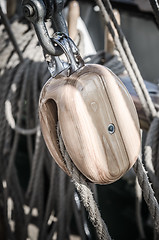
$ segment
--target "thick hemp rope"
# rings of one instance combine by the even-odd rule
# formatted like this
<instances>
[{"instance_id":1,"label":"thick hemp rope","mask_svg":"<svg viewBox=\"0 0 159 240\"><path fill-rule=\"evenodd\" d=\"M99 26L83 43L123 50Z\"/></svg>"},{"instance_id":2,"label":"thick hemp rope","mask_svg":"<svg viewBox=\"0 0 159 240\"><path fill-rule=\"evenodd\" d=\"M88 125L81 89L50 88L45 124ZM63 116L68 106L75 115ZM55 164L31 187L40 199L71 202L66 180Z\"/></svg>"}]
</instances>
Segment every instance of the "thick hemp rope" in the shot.
<instances>
[{"instance_id":1,"label":"thick hemp rope","mask_svg":"<svg viewBox=\"0 0 159 240\"><path fill-rule=\"evenodd\" d=\"M0 147L2 167L1 172L2 177L5 203L10 196L14 204L13 219L9 219L16 223L14 230L8 222L8 217L7 215L8 207L6 203L4 209L7 225L9 239L26 239L30 237L28 229L33 220L32 214L34 209L37 209L38 217L36 224L39 230L38 239L51 239L60 228L61 232L58 236L62 239L70 233L70 229L66 231L64 222L61 224L63 220L70 222L71 216L68 212L64 215L65 208L70 207L70 198L74 202L76 219L79 227L79 233L82 239L85 233L84 229L81 230L80 222L83 226L81 212L77 210L77 203L74 199L74 189L68 177L62 174L46 150L44 146L41 134L37 125L37 106L38 98L41 87L44 83L44 79L48 79L46 64L37 62L41 57L40 51L34 51L27 46L32 45L34 50L37 46L37 41L33 36L33 32L26 29L24 34L16 27L16 32L19 32L20 46L23 51L23 56L30 59L25 61L22 65L17 65L18 62L17 57L11 50L13 46L9 43L3 44L3 52L4 56L1 67L1 75L5 86L3 87L4 93L0 98L2 106L4 106L0 119L4 127L0 137ZM106 227L101 217L97 206L94 201L90 186L83 176L76 172L69 161L67 164L78 192L81 192L81 198L84 202L84 206L89 210L90 218L97 230L98 236L102 239L111 239ZM15 159L15 154L22 139L22 133L27 140L27 149L29 154L31 174L25 195L21 188L16 170ZM137 173L139 182L143 190L145 199L151 211L151 215L155 221L155 225L157 230L158 216L158 205L154 197L154 194L149 183L140 160L133 166ZM25 80L29 87L20 93L22 88L25 74L26 76ZM58 201L58 196L65 196L65 204L64 206L62 201ZM18 117L19 107L19 101L24 110ZM66 151L61 150L66 159L70 159ZM44 185L49 183L49 190L47 193ZM44 200L43 196L46 196L47 201L46 208L44 206ZM24 205L29 208L29 212L23 209ZM57 183L62 184L59 190ZM15 69L8 69L12 67L17 66ZM65 181L66 188L62 187ZM3 42L6 37L4 33ZM45 219L45 223L43 226L43 219ZM28 69L30 69L31 74L29 74ZM12 186L10 186L9 182L12 182ZM46 180L46 172L48 180ZM34 130L29 132L29 129ZM10 155L12 147L12 154ZM24 25L23 29L27 26ZM100 216L97 220L97 216ZM58 222L56 219L60 219ZM66 205L68 202L69 206ZM92 203L93 209L91 208Z\"/></svg>"},{"instance_id":2,"label":"thick hemp rope","mask_svg":"<svg viewBox=\"0 0 159 240\"><path fill-rule=\"evenodd\" d=\"M57 182L61 186L63 185L63 181L60 176L61 176L61 172L57 166L55 169L55 164L51 163L53 159L45 151L45 156L43 151L44 145L39 127L36 133L35 144L35 148L32 149L32 158L30 159L31 169L30 177L28 186L25 196L22 192L16 172L15 165L15 155L18 151L18 145L20 141L22 133L16 132L14 137L14 141L12 144L12 138L8 137L9 134L5 135L5 128L2 139L4 144L9 147L5 149L5 156L8 155L8 163L6 166L6 159L4 159L5 167L5 172L1 173L4 179L8 186L5 191L5 202L7 202L9 195L14 203L14 212L16 213L13 218L16 223L16 232L12 233L11 240L15 234L15 236L19 235L19 239L26 239L28 235L28 227L32 219L32 212L34 208L38 208L38 219L40 219L40 223L36 223L38 227L43 234L44 238L47 238L49 232L50 239L60 226L63 235L66 235L65 224L61 225L63 220L61 213L65 212L65 206L67 209L67 205L60 202L55 197L55 195L66 196L67 201L69 205L70 200L74 195L74 190L71 183L67 177L66 183L71 186L65 189L57 189ZM19 95L18 95L13 91L12 93L12 88L7 89L9 92L6 102L9 98L13 105L12 111L14 118L18 112L17 124L20 125L19 120L23 119L22 114L16 106L19 101L19 97L21 98L20 103L24 108L26 99L24 96L28 90L23 82L24 79L27 83L30 76L26 74L25 70L22 75L14 75L16 76L15 80L21 81L20 85L17 87ZM46 207L47 211L47 215L45 215L45 223L47 224L43 225L43 216L45 212L43 199L43 196L47 197L45 191L41 189L44 185L41 182L43 178L43 174L44 164L45 166L48 160L53 167L52 174L49 172L51 179L53 179L53 184L50 183L50 187L49 187L51 195L49 193ZM52 233L50 236L49 229L47 223L54 208L55 213L57 210L57 219L59 219L59 223L54 225L51 232ZM79 225L82 226L81 212L76 213L76 220ZM32 62L29 62L24 60L24 65L29 72L29 64L34 65L34 69L37 65ZM29 112L31 116L35 112L34 119L34 124L36 124L36 120L37 108ZM26 216L22 206L28 205L30 209ZM69 217L69 224L71 219L69 211L67 213L66 221ZM13 130L10 128L10 136L13 136L14 134ZM36 105L32 104L32 107L36 107L38 102L36 98ZM11 181L14 190L10 189ZM55 177L59 171L60 174L58 178ZM48 172L51 166L46 166ZM7 120L4 125L8 128ZM4 109L4 117L7 110ZM10 146L12 146L12 151L10 152ZM39 96L40 90L41 89L37 90ZM30 137L27 133L26 138ZM6 213L8 207L6 204ZM29 116L27 118L31 117L33 121L33 117ZM69 191L70 187L71 187L72 191ZM47 159L47 154L50 160ZM41 64L38 63L39 68ZM25 78L22 77L24 73ZM21 86L23 89L21 92ZM76 212L76 209L72 210ZM84 235L84 229L82 234ZM12 74L10 77L13 78ZM40 204L39 200L42 201ZM14 85L16 83L13 81ZM4 147L3 150L4 153Z\"/></svg>"},{"instance_id":3,"label":"thick hemp rope","mask_svg":"<svg viewBox=\"0 0 159 240\"><path fill-rule=\"evenodd\" d=\"M108 231L106 226L102 218L96 203L93 196L89 182L86 179L78 170L73 163L64 146L64 145L61 134L59 124L57 124L57 132L59 144L62 156L63 156L64 162L68 170L74 184L81 197L81 199L84 205L88 212L90 219L92 223L96 229L97 234L99 239L107 240L111 239L111 238Z\"/></svg>"},{"instance_id":4,"label":"thick hemp rope","mask_svg":"<svg viewBox=\"0 0 159 240\"><path fill-rule=\"evenodd\" d=\"M141 214L141 210L142 196L142 191L137 179L137 176L136 178L135 186L136 196L136 216L137 224L140 236L141 239L145 239L145 235L146 237L145 233L142 220Z\"/></svg>"},{"instance_id":5,"label":"thick hemp rope","mask_svg":"<svg viewBox=\"0 0 159 240\"><path fill-rule=\"evenodd\" d=\"M145 201L146 202L149 209L149 211L154 221L155 228L158 233L159 233L159 206L157 201L154 195L154 192L152 188L148 179L148 178L147 174L143 165L140 157L139 157L133 168L136 173L138 180L140 186L143 192L143 194Z\"/></svg>"},{"instance_id":6,"label":"thick hemp rope","mask_svg":"<svg viewBox=\"0 0 159 240\"><path fill-rule=\"evenodd\" d=\"M95 202L92 198L92 194L90 190L89 185L87 181L77 169L72 162L65 148L60 131L60 129L58 125L57 127L57 131L60 149L63 157L64 158L64 162L71 176L72 180L74 183L76 188L80 195L84 205L88 211L92 222L95 227L99 237L99 239L111 239L106 227L105 224L101 218L100 214ZM139 157L133 168L136 173L139 183L140 186L143 191L143 195L149 209L151 215L154 221L155 228L158 233L159 233L159 208L158 203L154 195L154 193L149 181L148 178L147 174L143 165L140 158ZM100 222L97 222L97 218L98 220Z\"/></svg>"},{"instance_id":7,"label":"thick hemp rope","mask_svg":"<svg viewBox=\"0 0 159 240\"><path fill-rule=\"evenodd\" d=\"M10 38L10 40L11 40L15 50L16 50L17 54L18 54L19 58L20 61L24 61L23 60L22 52L20 50L16 40L13 33L12 32L11 27L10 29L10 24L8 19L3 12L1 6L0 7L0 13L1 19L2 21L5 26L6 31L7 31Z\"/></svg>"},{"instance_id":8,"label":"thick hemp rope","mask_svg":"<svg viewBox=\"0 0 159 240\"><path fill-rule=\"evenodd\" d=\"M156 195L159 196L159 192L158 188L159 184L159 174L158 157L158 153L159 135L159 131L158 133L159 125L159 117L157 116L152 122L148 132L144 149L145 151L145 155L144 153L145 159L144 158L146 166L146 167L149 173L150 178L153 184L153 186L155 190Z\"/></svg>"},{"instance_id":9,"label":"thick hemp rope","mask_svg":"<svg viewBox=\"0 0 159 240\"><path fill-rule=\"evenodd\" d=\"M99 6L104 19L105 24L107 25L108 29L112 36L114 40L114 42L119 52L124 64L127 71L131 79L135 89L138 95L146 115L148 117L149 121L153 119L152 118L156 116L156 111L153 103L146 88L142 77L140 73L136 63L131 53L131 51L125 38L124 34L123 34L121 29L117 22L116 18L115 17L110 3L109 0L96 0L98 6ZM118 34L119 35L115 34L113 27L115 27L116 30Z\"/></svg>"},{"instance_id":10,"label":"thick hemp rope","mask_svg":"<svg viewBox=\"0 0 159 240\"><path fill-rule=\"evenodd\" d=\"M153 120L148 133L147 140L145 148L145 159L147 167L149 171L150 178L153 183L155 189L156 195L158 192L158 185L157 187L158 179L154 173L159 174L158 167L158 127L157 129L158 123L158 114L155 109L151 99L145 86L142 78L140 73L134 60L127 42L121 29L116 20L109 0L98 0L96 1L100 8L107 26L113 38L117 48L120 54L129 75L142 104L146 114L151 122L152 118ZM146 187L148 183L145 177L143 171L145 171L143 165L141 168L141 163L138 159L138 161L134 167L135 170L140 182L140 186L144 189L142 190L145 191L144 196L146 202L151 212L152 218L155 219L155 225L158 232L158 226L157 228L158 220L158 202L154 199L154 194L150 194L150 193ZM113 26L117 29L118 36L114 33ZM150 201L154 206L151 211ZM152 160L154 165L152 165L151 160ZM156 168L156 171L153 169ZM110 18L112 21L111 23ZM113 25L112 24L113 21Z\"/></svg>"},{"instance_id":11,"label":"thick hemp rope","mask_svg":"<svg viewBox=\"0 0 159 240\"><path fill-rule=\"evenodd\" d=\"M64 239L72 234L71 220L74 215L78 233L81 239L85 239L86 233L84 223L87 225L87 220L83 213L85 211L83 206L79 202L80 210L77 210L77 205L75 201L74 194L75 190L74 186L68 177L59 168L52 159L46 148L39 129L38 110L38 99L42 87L50 75L49 74L46 63L42 62L44 60L42 52L37 45L37 40L32 30L28 29L27 25L15 21L12 25L13 33L16 29L16 34L19 46L23 54L24 60L20 63L17 55L5 32L4 27L0 25L0 29L3 33L0 39L2 50L1 48L0 79L2 93L0 97L1 110L0 119L1 126L0 137L0 159L1 167L0 171L1 181L3 187L1 192L3 199L2 211L4 216L3 222L6 227L4 229L7 239L16 240L26 239L28 238L32 239L32 234L31 227L35 227L37 234L36 239L50 239L58 233L59 239ZM30 171L29 175L24 177L28 179L25 188L21 186L21 182L24 178L19 177L20 171L17 172L17 158L20 158L25 168L26 159L28 158ZM65 199L65 203L57 198L61 196ZM65 188L62 186L65 181ZM7 203L12 202L11 206Z\"/></svg>"},{"instance_id":12,"label":"thick hemp rope","mask_svg":"<svg viewBox=\"0 0 159 240\"><path fill-rule=\"evenodd\" d=\"M158 25L159 28L159 4L157 0L149 0L150 3L153 9L154 14L156 21Z\"/></svg>"},{"instance_id":13,"label":"thick hemp rope","mask_svg":"<svg viewBox=\"0 0 159 240\"><path fill-rule=\"evenodd\" d=\"M159 162L158 164L159 156L159 150L158 152L159 146L159 118L157 114L157 117L154 118L151 124L150 128L148 132L144 149L145 152L144 153L145 159L144 157L146 168L148 171L149 176L152 183L153 188L155 192L155 195L158 201L159 201L159 187L158 189L159 183ZM156 231L155 233L155 239L157 240L159 236L159 235Z\"/></svg>"}]
</instances>

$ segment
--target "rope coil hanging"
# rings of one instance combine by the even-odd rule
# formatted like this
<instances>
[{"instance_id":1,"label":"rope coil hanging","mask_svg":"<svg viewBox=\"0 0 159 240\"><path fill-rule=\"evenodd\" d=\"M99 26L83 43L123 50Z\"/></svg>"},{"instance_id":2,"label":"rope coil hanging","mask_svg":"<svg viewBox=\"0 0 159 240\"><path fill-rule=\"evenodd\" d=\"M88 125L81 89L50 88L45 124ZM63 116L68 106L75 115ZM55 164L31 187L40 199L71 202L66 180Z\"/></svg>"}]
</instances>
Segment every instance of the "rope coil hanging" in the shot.
<instances>
[{"instance_id":1,"label":"rope coil hanging","mask_svg":"<svg viewBox=\"0 0 159 240\"><path fill-rule=\"evenodd\" d=\"M82 240L86 238L86 234L83 223L87 226L86 218L84 215L84 209L80 202L80 209L78 212L74 197L74 187L67 176L58 168L46 150L41 134L40 129L36 127L38 122L38 100L41 87L49 77L46 64L42 62L36 62L42 58L41 51L37 51L36 47L32 51L28 46L31 42L36 46L38 40L32 37L32 33L25 30L25 25L20 26L18 29L24 30L29 37L25 37L22 43L24 47L24 55L32 59L24 59L23 63L18 64L15 69L6 69L3 77L3 71L0 79L4 81L2 94L0 98L2 109L0 120L3 126L0 136L1 166L1 176L3 183L4 202L7 203L9 197L14 203L14 214L11 219L7 217L8 205L6 204L3 209L7 225L7 233L9 239L26 239L31 236L29 229L32 219L32 210L36 207L39 213L37 225L39 233L39 239L51 239L57 233L58 239L64 239L67 234L71 234L71 229L65 228L65 219L68 227L71 223L72 215L75 215L75 220L79 234ZM15 164L16 156L19 151L18 146L26 137L26 151L28 153L30 164L30 174L29 181L25 195L20 185ZM49 195L43 186L46 178L50 179ZM17 127L11 129L11 122L9 118L7 122L6 116L11 118L15 121L15 126L21 126L20 132ZM15 64L16 55L14 51L8 65ZM56 195L59 196L65 196L65 204L57 199ZM8 108L4 106L6 101L10 102L11 106L8 114ZM13 221L16 223L15 227L12 231L10 223ZM29 208L29 212L26 216L23 206ZM27 129L36 129L35 135L31 136L32 132ZM44 205L44 194L47 201L45 209ZM62 184L64 180L67 187L65 189ZM57 214L54 218L53 210ZM70 210L65 212L65 207ZM50 220L51 225L47 225ZM56 186L61 185L60 189ZM69 208L70 204L74 205ZM3 62L1 66L3 70ZM57 222L55 218L59 219ZM31 51L33 55L30 55Z\"/></svg>"},{"instance_id":2,"label":"rope coil hanging","mask_svg":"<svg viewBox=\"0 0 159 240\"><path fill-rule=\"evenodd\" d=\"M92 196L91 189L87 181L77 172L72 165L71 160L68 155L63 145L62 139L58 128L57 128L59 139L60 148L65 160L64 161L68 168L71 173L73 181L77 189L81 194L81 198L84 202L84 206L89 210L90 218L97 230L98 235L100 239L111 239L106 226L103 221L100 214L98 209L94 201ZM134 167L135 172L136 170L141 187L143 190L145 199L149 207L152 216L155 221L155 226L158 232L158 215L159 217L158 210L158 204L155 198L154 199L154 194L150 185L144 169L141 162L140 157ZM36 176L39 180L43 162L40 160L41 165L38 165L38 157L40 152L40 146L37 150L36 163L33 168L33 172L31 174L31 182L27 193L29 197L34 188L38 188L38 181L36 180ZM13 166L14 164L14 157L11 157L9 166L8 177L14 172L14 176L17 174ZM20 193L17 198L14 198L15 202L19 198L21 198L20 204L23 206L24 200ZM36 147L40 140L41 136L38 129L36 129L37 137L37 142ZM35 198L36 192L32 197L31 204L32 209L35 203ZM2 145L3 138L5 134L3 130L0 140ZM47 78L46 67L45 65L43 75ZM36 167L39 166L38 174L34 175L36 172ZM16 147L18 139L15 142L15 148L12 149L15 152ZM49 208L50 202L51 196L50 196L47 207ZM47 214L45 219L47 219L49 215L49 211L48 209ZM24 218L23 210L21 208L21 212ZM15 130L18 134L23 132L18 132L16 128ZM43 233L44 235L45 230L43 228ZM151 115L155 116L155 112ZM32 132L27 133L32 135ZM51 174L52 178L55 175ZM18 188L19 188L17 185L17 191L19 191ZM26 227L29 221L27 220ZM36 101L35 106L38 105ZM53 173L55 169L53 166ZM28 63L24 66L26 67ZM92 208L90 203L92 203ZM50 237L52 234L50 232ZM4 123L4 120L1 121ZM2 102L4 102L4 98L3 100ZM8 145L6 142L6 146ZM43 153L41 157L43 157ZM52 189L50 186L50 190ZM29 214L28 220L30 216ZM14 179L14 177L11 178ZM14 108L13 111L14 113ZM14 182L15 184L15 179ZM6 198L7 200L7 195ZM18 206L17 209L18 211Z\"/></svg>"}]
</instances>

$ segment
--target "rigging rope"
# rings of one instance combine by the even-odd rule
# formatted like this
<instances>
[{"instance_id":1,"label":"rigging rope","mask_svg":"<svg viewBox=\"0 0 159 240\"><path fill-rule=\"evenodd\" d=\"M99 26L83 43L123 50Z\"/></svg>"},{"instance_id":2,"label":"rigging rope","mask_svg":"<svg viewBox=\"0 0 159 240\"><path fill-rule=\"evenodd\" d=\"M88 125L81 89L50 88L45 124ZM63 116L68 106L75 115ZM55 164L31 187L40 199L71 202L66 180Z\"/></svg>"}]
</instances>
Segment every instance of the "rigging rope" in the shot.
<instances>
[{"instance_id":1,"label":"rigging rope","mask_svg":"<svg viewBox=\"0 0 159 240\"><path fill-rule=\"evenodd\" d=\"M154 195L154 193L149 181L148 178L147 174L143 165L142 162L141 158L139 157L133 168L136 173L138 180L140 186L143 192L143 195L149 209L151 215L154 221L155 228L158 233L159 233L159 206L157 201Z\"/></svg>"},{"instance_id":2,"label":"rigging rope","mask_svg":"<svg viewBox=\"0 0 159 240\"><path fill-rule=\"evenodd\" d=\"M23 63L17 66L18 61L15 55L11 50L10 44L4 46L1 53L5 55L1 64L1 80L4 84L0 98L0 105L4 107L0 116L0 121L2 128L2 132L0 132L0 147L2 168L0 176L2 177L5 203L9 197L13 200L14 204L13 218L16 224L13 233L8 221L6 221L9 239L26 239L28 236L28 225L33 222L32 211L36 206L39 215L36 223L39 229L39 239L52 239L52 236L58 231L59 240L63 238L70 233L70 229L66 231L64 222L60 224L63 219L69 224L74 211L80 235L83 240L85 233L82 221L83 220L81 211L77 211L77 204L74 199L74 188L67 176L58 168L46 150L38 127L37 108L39 93L43 84L49 78L48 74L46 64L35 61L42 59L40 51L33 50L37 45L37 41L33 36L32 31L25 31L25 36L19 32L20 40L20 45L23 50L23 56L30 59L24 59ZM99 239L111 239L106 226L101 216L93 197L90 184L77 170L73 165L64 146L58 127L59 142L62 154L64 156L65 162L71 174L73 182L82 199L84 205L88 211L92 222L96 229ZM119 28L118 31L120 42L111 29L109 14L106 14L107 23L116 43L120 50L123 59L129 73L133 80L137 90L143 103L146 112L150 119L157 115L154 107L145 90L142 86L142 79L135 67L128 50ZM30 161L31 173L25 196L20 186L16 168L15 159L18 147L22 139L21 133L26 135L27 149ZM140 159L139 158L134 167L147 204L151 214L155 222L155 228L159 232L159 211L157 202ZM71 213L64 213L64 209L68 203L69 207L72 200L75 206ZM65 205L62 199L58 202L58 196L66 196ZM29 213L26 215L23 205L29 206ZM108 11L113 21L110 5L108 1ZM6 219L8 219L7 212L7 203L4 209ZM47 193L44 185L49 183L49 190ZM60 190L56 185L60 181ZM14 189L10 187L11 181ZM12 65L17 67L11 69ZM51 223L50 216L53 219ZM36 136L30 136L35 134L36 132ZM45 200L43 196L47 196ZM55 221L56 217L59 221ZM96 1L101 4L101 1ZM23 25L22 29L26 28ZM29 48L29 45L34 47ZM5 37L3 35L3 42ZM137 79L141 81L138 83ZM48 179L46 181L46 174Z\"/></svg>"},{"instance_id":3,"label":"rigging rope","mask_svg":"<svg viewBox=\"0 0 159 240\"><path fill-rule=\"evenodd\" d=\"M38 112L38 100L41 89L44 83L49 77L49 73L47 69L47 64L43 62L43 57L42 53L37 46L37 40L32 30L28 31L26 25L15 21L12 26L13 30L16 29L18 41L23 53L24 61L17 65L18 62L17 55L5 34L4 29L0 26L3 33L2 38L0 38L0 42L5 40L6 44L4 48L2 47L1 56L2 60L0 64L1 76L0 75L1 93L0 100L1 108L0 121L1 125L0 138L0 145L1 165L0 174L3 184L3 189L2 193L4 198L3 206L2 210L4 211L7 239L14 239L18 240L32 238L30 230L30 226L37 227L37 239L51 239L60 228L61 233L58 233L59 238L63 239L73 233L70 227L73 215L75 215L75 223L80 226L78 234L84 239L85 233L83 222L86 220L82 216L84 209L81 203L79 212L75 203L74 194L74 187L69 178L59 169L46 149L39 127ZM25 167L25 159L29 158L29 165L26 170L31 172L24 176L28 179L27 185L22 187L21 185L24 178L19 176L20 172L18 165L21 164L20 157ZM13 202L13 207L8 217L8 198ZM65 197L65 204L57 199L59 195ZM38 216L33 218L33 211L36 209ZM67 228L62 216L65 211L65 219L67 223ZM63 185L64 178L66 188L58 187ZM72 211L66 211L66 209L72 209ZM74 207L70 207L71 202Z\"/></svg>"},{"instance_id":4,"label":"rigging rope","mask_svg":"<svg viewBox=\"0 0 159 240\"><path fill-rule=\"evenodd\" d=\"M137 177L136 178L135 186L136 196L136 218L139 232L140 236L141 239L145 239L146 236L145 233L143 225L143 223L141 215L141 211L142 195L142 191L138 182Z\"/></svg>"},{"instance_id":5,"label":"rigging rope","mask_svg":"<svg viewBox=\"0 0 159 240\"><path fill-rule=\"evenodd\" d=\"M60 149L63 157L64 163L69 172L73 182L75 186L81 197L81 199L84 205L88 212L92 223L96 229L99 239L108 240L112 239L111 238L108 231L106 226L102 218L97 205L94 199L91 189L90 184L86 178L80 173L73 163L66 149L65 149L61 134L59 125L57 125L57 132Z\"/></svg>"},{"instance_id":6,"label":"rigging rope","mask_svg":"<svg viewBox=\"0 0 159 240\"><path fill-rule=\"evenodd\" d=\"M22 61L23 61L23 56L21 51L20 50L15 38L13 33L12 32L11 27L10 29L10 24L7 17L5 15L2 10L1 5L0 8L0 13L1 19L5 26L6 31L7 31L11 41L12 41L14 48L16 51L19 57L19 60Z\"/></svg>"},{"instance_id":7,"label":"rigging rope","mask_svg":"<svg viewBox=\"0 0 159 240\"><path fill-rule=\"evenodd\" d=\"M131 79L135 89L139 97L144 109L145 113L148 117L151 123L150 129L148 133L147 140L145 148L145 158L146 164L149 170L150 178L152 180L153 184L156 194L158 193L158 187L157 183L159 181L154 173L155 172L153 168L155 166L158 170L158 159L156 151L158 152L158 140L159 142L158 135L158 114L155 109L155 108L146 88L141 75L135 62L130 49L122 31L115 17L109 0L96 0L96 1L100 8L106 24L113 38L117 48L120 54L124 64ZM152 216L155 221L155 225L158 233L158 204L156 200L152 191L151 190L151 195L147 188L148 184L148 179L145 178L144 167L143 168L140 158L134 166L135 171L138 176L139 183L144 193L144 197ZM115 34L113 27L117 30L118 35ZM151 158L154 165L152 168ZM156 169L156 173L159 173ZM153 207L150 205L153 204Z\"/></svg>"},{"instance_id":8,"label":"rigging rope","mask_svg":"<svg viewBox=\"0 0 159 240\"><path fill-rule=\"evenodd\" d=\"M88 211L91 220L94 226L95 227L99 237L99 239L111 239L106 226L101 217L98 209L95 202L92 198L92 194L90 191L89 185L87 180L82 175L75 166L71 160L64 146L59 126L57 126L57 131L60 149L64 160L64 162L71 176L76 188L80 195L84 205ZM149 209L151 215L154 221L156 231L159 233L159 206L154 194L153 190L148 179L148 177L144 167L140 158L139 157L133 168L137 176L139 183L140 186L143 192L143 195ZM98 223L97 221L98 218Z\"/></svg>"},{"instance_id":9,"label":"rigging rope","mask_svg":"<svg viewBox=\"0 0 159 240\"><path fill-rule=\"evenodd\" d=\"M150 3L152 7L156 21L158 25L159 28L159 4L157 0L149 0Z\"/></svg>"},{"instance_id":10,"label":"rigging rope","mask_svg":"<svg viewBox=\"0 0 159 240\"><path fill-rule=\"evenodd\" d=\"M152 118L156 116L156 111L154 105L146 88L142 77L140 73L136 63L131 53L131 51L126 40L124 35L119 25L118 24L113 12L111 5L109 0L96 0L97 3L100 8L102 14L105 22L108 28L110 33L114 40L114 42L119 52L124 64L127 71L131 79L135 89L138 95L146 115L151 122ZM113 27L115 27L116 30L118 34L119 35L115 34Z\"/></svg>"}]
</instances>

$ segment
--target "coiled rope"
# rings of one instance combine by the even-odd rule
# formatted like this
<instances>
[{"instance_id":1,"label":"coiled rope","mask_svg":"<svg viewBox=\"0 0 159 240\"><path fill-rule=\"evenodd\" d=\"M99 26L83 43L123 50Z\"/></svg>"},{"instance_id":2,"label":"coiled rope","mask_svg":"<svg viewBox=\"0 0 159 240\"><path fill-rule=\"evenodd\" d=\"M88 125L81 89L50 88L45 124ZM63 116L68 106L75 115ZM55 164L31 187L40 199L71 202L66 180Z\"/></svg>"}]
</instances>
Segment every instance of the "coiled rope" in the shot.
<instances>
[{"instance_id":1,"label":"coiled rope","mask_svg":"<svg viewBox=\"0 0 159 240\"><path fill-rule=\"evenodd\" d=\"M59 169L46 149L39 126L38 113L38 101L40 92L43 85L50 76L41 50L38 46L37 39L34 34L33 30L29 29L27 25L16 21L11 26L16 33L18 44L23 54L24 61L19 64L19 59L13 46L10 42L3 25L0 25L1 36L0 40L1 46L0 80L1 88L0 103L1 107L0 122L1 126L0 137L0 161L1 165L0 174L2 188L0 193L3 198L3 202L0 201L0 209L4 216L2 223L4 222L4 234L1 234L1 239L6 234L8 239L14 240L29 239L51 239L57 235L57 238L63 240L72 234L72 229L71 224L72 218L75 218L75 224L77 227L77 232L81 237L81 239L85 239L90 233L84 208L78 200L79 209L77 206L77 193L75 201L75 189L68 176ZM32 237L32 229L37 233ZM22 182L26 179L26 183ZM87 234L85 229L87 226ZM21 170L23 175L21 176Z\"/></svg>"},{"instance_id":2,"label":"coiled rope","mask_svg":"<svg viewBox=\"0 0 159 240\"><path fill-rule=\"evenodd\" d=\"M33 31L25 31L29 36L28 38L21 33L22 37L20 46L23 50L23 55L26 59L22 64L17 65L18 61L14 53L10 53L9 42L7 47L3 45L2 53L4 54L1 71L1 80L4 84L3 89L3 94L0 98L0 102L3 107L0 117L0 122L3 127L0 136L0 147L2 167L1 172L1 176L3 184L3 190L4 202L8 202L9 196L14 204L13 219L9 218L7 222L8 217L7 213L8 209L7 203L4 207L4 213L6 217L6 221L9 239L26 239L29 235L28 226L32 223L33 219L32 212L35 207L38 212L38 221L35 222L39 230L38 239L50 239L57 234L58 239L62 239L70 233L70 229L65 230L64 224L60 224L63 218L69 224L71 220L71 215L73 211L77 213L77 202L74 201L74 189L68 177L63 174L52 160L44 145L42 137L38 126L37 113L37 106L40 89L48 77L46 64L36 61L42 58L38 50L34 52L32 48L27 47L32 45L37 48L37 41L33 36ZM90 185L76 169L72 165L71 161L62 143L60 133L58 133L60 147L66 164L72 176L73 182L79 193L83 202L89 213L92 222L96 229L99 239L111 239L106 226L102 219L92 194ZM30 179L24 195L20 185L16 170L15 161L17 150L21 140L25 140L20 135L26 135L27 147L31 167ZM143 190L145 200L147 203L151 214L155 222L155 227L158 232L158 205L144 169L140 159L139 158L134 167L137 174L140 185ZM77 224L82 240L85 235L84 227L81 228L83 219L80 211L78 214L75 214L76 222L81 224ZM64 211L67 201L69 205L73 200L75 208L70 214ZM150 103L146 114L151 118L157 115ZM49 183L49 190L47 193L44 185ZM17 225L11 227L10 221L13 220ZM65 205L60 196L66 196ZM26 215L25 205L29 207L29 211ZM60 181L60 190L56 185ZM11 182L14 187L14 191L11 186ZM35 133L35 137L30 135ZM17 66L12 69L11 66ZM147 109L147 104L144 108ZM46 180L46 174L48 179ZM66 187L63 187L64 183ZM59 196L61 200L58 200Z\"/></svg>"}]
</instances>

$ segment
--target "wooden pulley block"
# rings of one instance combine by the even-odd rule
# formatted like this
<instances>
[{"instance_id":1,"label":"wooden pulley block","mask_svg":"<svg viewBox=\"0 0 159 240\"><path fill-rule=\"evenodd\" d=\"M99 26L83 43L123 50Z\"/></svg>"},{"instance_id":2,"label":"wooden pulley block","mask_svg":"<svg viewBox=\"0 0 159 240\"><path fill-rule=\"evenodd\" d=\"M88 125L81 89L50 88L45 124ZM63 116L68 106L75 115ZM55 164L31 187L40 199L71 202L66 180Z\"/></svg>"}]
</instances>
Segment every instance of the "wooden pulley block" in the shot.
<instances>
[{"instance_id":1,"label":"wooden pulley block","mask_svg":"<svg viewBox=\"0 0 159 240\"><path fill-rule=\"evenodd\" d=\"M48 148L53 157L60 167L67 173L59 148L57 140L57 122L59 122L62 137L67 151L77 168L92 182L100 184L107 184L115 181L120 178L123 174L133 166L138 157L140 149L140 128L137 113L131 97L127 90L120 80L108 69L101 65L91 64L82 67L68 77L61 74L54 78L51 78L44 86L41 93L39 105L39 109L40 121L43 135Z\"/></svg>"}]
</instances>

